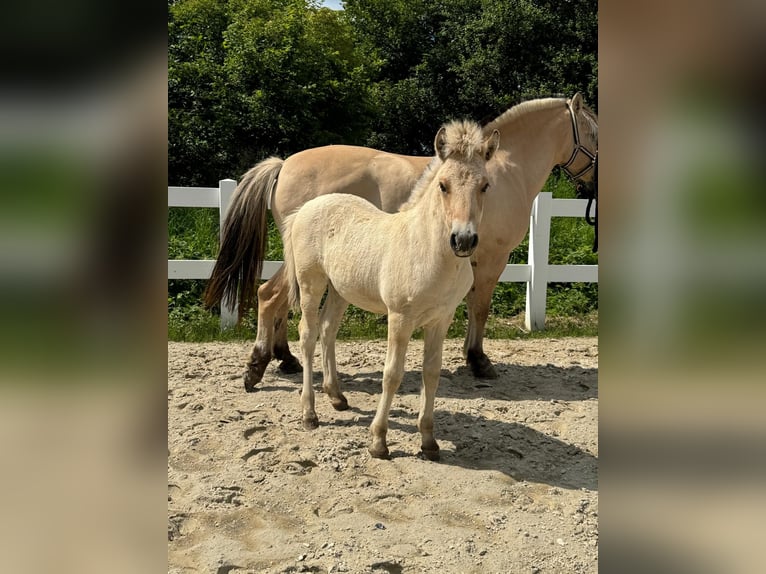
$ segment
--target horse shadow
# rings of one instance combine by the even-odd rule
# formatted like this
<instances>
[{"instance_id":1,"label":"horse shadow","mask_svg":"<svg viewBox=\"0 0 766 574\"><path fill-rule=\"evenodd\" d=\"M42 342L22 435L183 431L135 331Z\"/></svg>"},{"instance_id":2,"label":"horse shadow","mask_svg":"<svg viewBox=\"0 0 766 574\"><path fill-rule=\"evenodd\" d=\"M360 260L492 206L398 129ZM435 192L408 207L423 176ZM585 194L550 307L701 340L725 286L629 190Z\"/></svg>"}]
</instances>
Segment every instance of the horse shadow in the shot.
<instances>
[{"instance_id":1,"label":"horse shadow","mask_svg":"<svg viewBox=\"0 0 766 574\"><path fill-rule=\"evenodd\" d=\"M443 369L437 396L446 398L502 400L512 401L527 400L549 400L578 401L598 398L598 369L578 366L562 367L551 365L522 366L502 363L497 363L496 367L500 376L495 380L476 379L468 367L462 366L451 373ZM376 395L382 391L382 370L351 373L338 372L342 389ZM419 394L422 383L420 370L406 371L397 394ZM299 386L302 382L301 375L280 375L279 379L292 381ZM322 371L314 371L314 383L317 389L321 387ZM282 390L290 390L297 387L278 386ZM269 387L274 388L273 383Z\"/></svg>"}]
</instances>

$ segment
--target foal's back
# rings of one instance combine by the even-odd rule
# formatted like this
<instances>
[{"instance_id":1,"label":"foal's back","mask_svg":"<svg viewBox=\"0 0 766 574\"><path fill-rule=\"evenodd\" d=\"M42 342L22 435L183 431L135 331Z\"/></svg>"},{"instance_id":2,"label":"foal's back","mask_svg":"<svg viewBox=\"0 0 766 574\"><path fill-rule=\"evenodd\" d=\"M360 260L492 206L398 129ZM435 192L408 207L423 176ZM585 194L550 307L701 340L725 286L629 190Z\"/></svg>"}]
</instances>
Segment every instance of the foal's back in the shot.
<instances>
[{"instance_id":1,"label":"foal's back","mask_svg":"<svg viewBox=\"0 0 766 574\"><path fill-rule=\"evenodd\" d=\"M376 313L387 313L387 308L380 294L380 281L388 262L387 252L391 239L397 236L394 230L396 222L393 216L380 210L367 201L357 196L346 194L329 194L312 199L300 209L289 226L296 269L303 277L324 275L343 298L357 306Z\"/></svg>"}]
</instances>

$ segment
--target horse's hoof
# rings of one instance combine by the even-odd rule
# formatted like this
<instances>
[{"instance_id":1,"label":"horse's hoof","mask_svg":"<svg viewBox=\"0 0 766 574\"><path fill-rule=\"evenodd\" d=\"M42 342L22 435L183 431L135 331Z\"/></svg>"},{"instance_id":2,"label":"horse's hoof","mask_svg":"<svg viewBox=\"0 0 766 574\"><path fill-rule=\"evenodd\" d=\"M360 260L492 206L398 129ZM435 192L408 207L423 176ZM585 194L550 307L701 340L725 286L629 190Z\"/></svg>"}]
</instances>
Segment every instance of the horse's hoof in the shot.
<instances>
[{"instance_id":1,"label":"horse's hoof","mask_svg":"<svg viewBox=\"0 0 766 574\"><path fill-rule=\"evenodd\" d=\"M250 361L247 366L247 370L244 375L244 384L246 392L256 392L256 385L261 381L267 365L269 361Z\"/></svg>"},{"instance_id":2,"label":"horse's hoof","mask_svg":"<svg viewBox=\"0 0 766 574\"><path fill-rule=\"evenodd\" d=\"M302 367L300 363L296 357L291 356L281 361L278 367L279 371L284 374L294 374L302 372Z\"/></svg>"},{"instance_id":3,"label":"horse's hoof","mask_svg":"<svg viewBox=\"0 0 766 574\"><path fill-rule=\"evenodd\" d=\"M349 405L347 399L343 395L338 399L331 399L331 403L334 409L340 411L344 411L349 409Z\"/></svg>"},{"instance_id":4,"label":"horse's hoof","mask_svg":"<svg viewBox=\"0 0 766 574\"><path fill-rule=\"evenodd\" d=\"M378 448L368 447L368 451L370 455L374 458L385 460L390 460L390 455L389 451L387 447Z\"/></svg>"},{"instance_id":5,"label":"horse's hoof","mask_svg":"<svg viewBox=\"0 0 766 574\"><path fill-rule=\"evenodd\" d=\"M422 458L426 459L430 461L440 461L440 451L438 447L434 450L430 449L421 449L420 453Z\"/></svg>"},{"instance_id":6,"label":"horse's hoof","mask_svg":"<svg viewBox=\"0 0 766 574\"><path fill-rule=\"evenodd\" d=\"M262 379L263 370L259 373L254 371L254 369L250 369L243 375L245 391L249 393L255 392L258 390L256 386Z\"/></svg>"},{"instance_id":7,"label":"horse's hoof","mask_svg":"<svg viewBox=\"0 0 766 574\"><path fill-rule=\"evenodd\" d=\"M473 374L476 378L489 379L498 379L498 373L485 353L477 354L473 354L469 353L467 360Z\"/></svg>"},{"instance_id":8,"label":"horse's hoof","mask_svg":"<svg viewBox=\"0 0 766 574\"><path fill-rule=\"evenodd\" d=\"M318 418L315 414L313 417L305 418L303 420L303 426L304 430L309 431L314 430L319 427L319 422Z\"/></svg>"}]
</instances>

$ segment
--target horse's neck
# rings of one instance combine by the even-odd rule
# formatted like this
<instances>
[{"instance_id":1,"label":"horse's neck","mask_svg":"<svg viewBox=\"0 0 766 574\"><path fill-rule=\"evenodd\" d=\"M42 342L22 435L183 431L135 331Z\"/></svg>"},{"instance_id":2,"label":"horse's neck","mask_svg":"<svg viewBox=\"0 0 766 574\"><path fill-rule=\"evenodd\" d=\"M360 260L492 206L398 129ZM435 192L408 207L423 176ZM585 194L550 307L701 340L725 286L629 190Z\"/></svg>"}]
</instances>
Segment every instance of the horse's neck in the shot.
<instances>
[{"instance_id":1,"label":"horse's neck","mask_svg":"<svg viewBox=\"0 0 766 574\"><path fill-rule=\"evenodd\" d=\"M518 115L507 125L500 128L501 138L500 149L508 153L495 155L501 162L503 158L514 165L516 176L522 178L527 199L531 202L540 191L553 168L567 159L563 156L572 145L567 130L565 107L535 110Z\"/></svg>"}]
</instances>

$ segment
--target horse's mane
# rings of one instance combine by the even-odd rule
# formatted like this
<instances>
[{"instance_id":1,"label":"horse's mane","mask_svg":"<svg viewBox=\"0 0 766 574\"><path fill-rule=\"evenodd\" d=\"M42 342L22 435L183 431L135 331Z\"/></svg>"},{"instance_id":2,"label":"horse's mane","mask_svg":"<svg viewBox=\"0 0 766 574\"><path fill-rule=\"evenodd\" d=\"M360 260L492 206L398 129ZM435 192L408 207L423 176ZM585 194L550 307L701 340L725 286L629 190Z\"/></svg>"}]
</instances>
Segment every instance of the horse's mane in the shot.
<instances>
[{"instance_id":1,"label":"horse's mane","mask_svg":"<svg viewBox=\"0 0 766 574\"><path fill-rule=\"evenodd\" d=\"M446 157L455 154L469 161L477 153L482 152L484 140L481 128L478 123L468 120L453 120L443 125L445 132L441 153ZM412 208L418 202L430 185L443 162L437 154L424 170L410 194L408 201L401 206L399 211L405 211Z\"/></svg>"},{"instance_id":2,"label":"horse's mane","mask_svg":"<svg viewBox=\"0 0 766 574\"><path fill-rule=\"evenodd\" d=\"M531 112L536 111L558 108L566 104L568 98L564 97L546 97L544 98L532 99L516 104L504 112L494 119L485 124L483 128L484 133L490 133L495 129L501 130L502 134L502 127ZM585 123L589 134L596 140L598 136L598 129L597 116L587 105L583 104L581 118L585 119Z\"/></svg>"},{"instance_id":3,"label":"horse's mane","mask_svg":"<svg viewBox=\"0 0 766 574\"><path fill-rule=\"evenodd\" d=\"M587 106L584 103L582 109L584 119L586 120L586 126L587 126L589 135L593 137L597 142L598 138L598 124L597 115Z\"/></svg>"}]
</instances>

